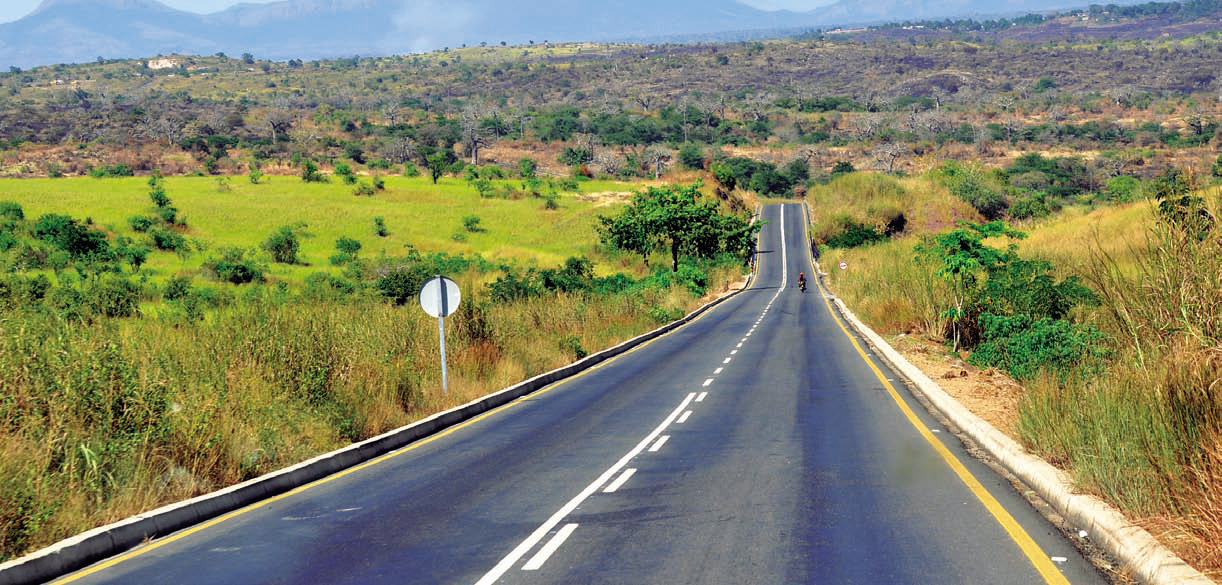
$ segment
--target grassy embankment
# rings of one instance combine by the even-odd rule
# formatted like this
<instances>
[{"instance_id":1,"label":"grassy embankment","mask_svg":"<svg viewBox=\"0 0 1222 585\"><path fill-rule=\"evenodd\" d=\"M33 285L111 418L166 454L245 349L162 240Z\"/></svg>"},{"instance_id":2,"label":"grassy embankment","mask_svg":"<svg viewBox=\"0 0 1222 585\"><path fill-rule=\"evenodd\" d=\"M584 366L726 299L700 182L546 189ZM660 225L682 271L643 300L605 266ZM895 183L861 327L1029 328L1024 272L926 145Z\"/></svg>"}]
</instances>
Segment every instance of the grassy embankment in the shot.
<instances>
[{"instance_id":1,"label":"grassy embankment","mask_svg":"<svg viewBox=\"0 0 1222 585\"><path fill-rule=\"evenodd\" d=\"M336 238L343 234L366 243L361 256L401 255L405 243L436 252L476 252L526 265L552 266L568 255L589 254L605 274L630 265L640 275L639 258L597 253L593 216L615 210L563 195L559 210L544 210L540 199L510 200L482 199L463 185L390 178L387 191L372 198L356 198L342 185L306 185L295 179L274 178L270 184L250 185L233 178L230 191L217 192L215 179L169 178L166 191L188 220L188 236L206 242L205 250L182 257L155 252L142 272L152 276L144 288L141 317L68 320L49 310L6 307L0 319L0 559L12 557L98 525L255 476L396 427L550 369L654 327L697 301L685 286L648 286L616 294L558 293L493 303L484 285L500 273L472 269L456 276L464 290L463 306L447 323L451 392L444 398L440 393L436 323L412 303L395 308L369 287L348 296L306 297L297 285L309 271L341 271L326 264ZM312 266L267 265L273 280L269 285L204 284L228 291L230 301L210 307L199 320L187 318L155 296L157 283L174 274L193 273L199 286L201 257L224 245L252 249L278 225L306 221L315 237L304 239L302 255ZM47 212L66 212L130 237L125 218L149 211L146 179L11 181L0 184L0 199L21 202L29 220ZM479 214L486 232L468 233L464 243L452 239L464 215ZM740 269L725 265L709 270L710 290L739 277ZM372 236L371 216L384 216L392 234L383 239ZM630 186L584 184L591 191L628 190Z\"/></svg>"},{"instance_id":2,"label":"grassy embankment","mask_svg":"<svg viewBox=\"0 0 1222 585\"><path fill-rule=\"evenodd\" d=\"M1214 574L1222 564L1217 543L1222 541L1222 263L1217 232L1201 241L1160 221L1153 202L1142 202L1090 210L1071 208L1051 219L1018 227L1030 236L1016 242L1020 256L1051 261L1059 277L1078 275L1097 293L1099 306L1079 306L1070 316L1074 322L1093 324L1105 334L1112 356L1104 370L1090 375L1059 375L1045 371L1025 381L1018 422L1020 438L1027 447L1073 475L1080 488L1103 497L1155 531L1195 535L1196 544L1178 547L1191 563ZM850 177L829 188L812 190L810 201L817 211L878 218L877 210L898 207L913 216L942 218L905 236L864 248L825 251L824 267L847 261L849 271L829 268L831 287L871 326L890 334L910 332L941 340L947 324L939 315L952 306L949 285L929 265L916 261L915 245L945 218L966 216L946 190L925 179L905 179L898 183L884 178ZM1200 191L1216 218L1222 202L1222 188ZM1002 248L1009 241L996 241L990 245Z\"/></svg>"}]
</instances>

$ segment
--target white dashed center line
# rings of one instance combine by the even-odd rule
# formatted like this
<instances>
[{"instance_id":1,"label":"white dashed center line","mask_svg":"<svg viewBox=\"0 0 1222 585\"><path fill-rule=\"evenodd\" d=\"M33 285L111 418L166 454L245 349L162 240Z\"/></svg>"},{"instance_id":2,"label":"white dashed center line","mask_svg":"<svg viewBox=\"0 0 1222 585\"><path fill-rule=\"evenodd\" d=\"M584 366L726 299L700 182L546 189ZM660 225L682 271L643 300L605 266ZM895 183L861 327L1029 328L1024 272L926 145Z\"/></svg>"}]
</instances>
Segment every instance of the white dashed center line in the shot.
<instances>
[{"instance_id":1,"label":"white dashed center line","mask_svg":"<svg viewBox=\"0 0 1222 585\"><path fill-rule=\"evenodd\" d=\"M655 452L659 451L662 446L669 440L670 436L668 435L663 435L657 439L654 443L648 450L650 452Z\"/></svg>"},{"instance_id":2,"label":"white dashed center line","mask_svg":"<svg viewBox=\"0 0 1222 585\"><path fill-rule=\"evenodd\" d=\"M628 468L614 481L604 489L604 493L614 493L621 487L634 475L637 470L634 468Z\"/></svg>"},{"instance_id":3,"label":"white dashed center line","mask_svg":"<svg viewBox=\"0 0 1222 585\"><path fill-rule=\"evenodd\" d=\"M569 523L559 530L553 537L527 564L523 566L523 570L528 571L533 571L539 569L573 532L579 525L575 523Z\"/></svg>"},{"instance_id":4,"label":"white dashed center line","mask_svg":"<svg viewBox=\"0 0 1222 585\"><path fill-rule=\"evenodd\" d=\"M496 582L566 517L614 476L626 467L627 463L637 456L667 428L682 412L686 411L696 393L690 393L661 423L632 449L544 522L515 548L477 581L475 585L490 585Z\"/></svg>"},{"instance_id":5,"label":"white dashed center line","mask_svg":"<svg viewBox=\"0 0 1222 585\"><path fill-rule=\"evenodd\" d=\"M701 392L695 400L695 402L703 402L706 397L707 397L708 393L709 392Z\"/></svg>"},{"instance_id":6,"label":"white dashed center line","mask_svg":"<svg viewBox=\"0 0 1222 585\"><path fill-rule=\"evenodd\" d=\"M713 378L708 378L710 379L706 379L702 385L703 387L707 387L712 384L713 380Z\"/></svg>"},{"instance_id":7,"label":"white dashed center line","mask_svg":"<svg viewBox=\"0 0 1222 585\"><path fill-rule=\"evenodd\" d=\"M718 367L718 368L714 370L714 375L717 375L721 373L724 369L723 367Z\"/></svg>"},{"instance_id":8,"label":"white dashed center line","mask_svg":"<svg viewBox=\"0 0 1222 585\"><path fill-rule=\"evenodd\" d=\"M732 358L728 357L723 360L723 364L727 364L731 362Z\"/></svg>"},{"instance_id":9,"label":"white dashed center line","mask_svg":"<svg viewBox=\"0 0 1222 585\"><path fill-rule=\"evenodd\" d=\"M681 424L685 423L692 413L692 411L687 411L679 417L676 422L677 424Z\"/></svg>"}]
</instances>

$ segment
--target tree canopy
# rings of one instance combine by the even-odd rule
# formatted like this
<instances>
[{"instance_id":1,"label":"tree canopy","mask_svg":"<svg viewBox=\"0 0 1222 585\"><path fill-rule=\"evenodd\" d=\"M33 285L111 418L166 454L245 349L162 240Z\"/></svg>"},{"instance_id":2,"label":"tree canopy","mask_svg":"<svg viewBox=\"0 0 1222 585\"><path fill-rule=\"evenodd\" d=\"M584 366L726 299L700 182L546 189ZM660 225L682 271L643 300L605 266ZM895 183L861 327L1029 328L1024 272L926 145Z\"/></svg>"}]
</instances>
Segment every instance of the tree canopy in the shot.
<instances>
[{"instance_id":1,"label":"tree canopy","mask_svg":"<svg viewBox=\"0 0 1222 585\"><path fill-rule=\"evenodd\" d=\"M761 227L739 216L722 214L714 202L701 202L700 185L652 187L635 195L630 206L614 217L599 217L601 239L604 244L641 254L646 261L653 252L663 248L670 248L673 271L678 271L680 256L710 258L722 253L728 253L745 257L753 251L755 236Z\"/></svg>"}]
</instances>

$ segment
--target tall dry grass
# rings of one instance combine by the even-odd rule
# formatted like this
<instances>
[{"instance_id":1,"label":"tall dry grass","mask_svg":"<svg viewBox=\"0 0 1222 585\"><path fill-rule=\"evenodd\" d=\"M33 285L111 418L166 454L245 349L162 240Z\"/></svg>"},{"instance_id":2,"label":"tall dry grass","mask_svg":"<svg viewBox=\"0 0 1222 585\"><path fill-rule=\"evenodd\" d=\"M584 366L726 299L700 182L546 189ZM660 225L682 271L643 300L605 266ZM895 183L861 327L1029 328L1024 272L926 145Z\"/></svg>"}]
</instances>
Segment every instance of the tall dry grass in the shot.
<instances>
[{"instance_id":1,"label":"tall dry grass","mask_svg":"<svg viewBox=\"0 0 1222 585\"><path fill-rule=\"evenodd\" d=\"M1140 516L1171 516L1206 543L1222 543L1222 228L1215 226L1203 239L1197 226L1181 227L1160 217L1152 205L1143 205L1140 238L1117 236L1127 244L1097 244L1080 253L1084 275L1101 298L1101 306L1092 317L1114 338L1119 354L1104 375L1063 382L1045 378L1029 386L1021 408L1020 430L1024 440L1038 452L1070 469L1081 484ZM1214 218L1222 211L1222 194L1217 189L1203 194ZM1222 566L1215 546L1212 553L1190 559L1208 568Z\"/></svg>"},{"instance_id":2,"label":"tall dry grass","mask_svg":"<svg viewBox=\"0 0 1222 585\"><path fill-rule=\"evenodd\" d=\"M192 323L171 314L82 325L41 313L18 311L0 314L0 460L0 560L13 557L93 527L262 474L447 409L641 333L657 325L657 309L690 308L697 300L682 288L598 297L565 294L494 305L477 294L467 296L456 315L446 320L451 392L441 395L436 321L414 306L396 308L378 300L310 301L275 294L249 295ZM742 274L727 268L712 275L716 285Z\"/></svg>"}]
</instances>

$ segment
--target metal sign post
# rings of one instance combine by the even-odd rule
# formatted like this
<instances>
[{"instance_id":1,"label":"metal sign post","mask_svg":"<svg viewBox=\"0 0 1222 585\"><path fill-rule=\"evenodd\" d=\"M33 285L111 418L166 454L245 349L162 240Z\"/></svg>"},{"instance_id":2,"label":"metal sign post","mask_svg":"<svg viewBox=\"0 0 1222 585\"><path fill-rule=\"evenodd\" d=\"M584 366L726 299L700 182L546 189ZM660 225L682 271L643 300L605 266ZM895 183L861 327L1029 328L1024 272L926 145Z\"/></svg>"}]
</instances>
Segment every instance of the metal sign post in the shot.
<instances>
[{"instance_id":1,"label":"metal sign post","mask_svg":"<svg viewBox=\"0 0 1222 585\"><path fill-rule=\"evenodd\" d=\"M443 395L448 395L448 378L446 361L445 332L444 319L456 310L461 301L459 286L451 280L438 275L425 284L420 293L420 302L423 309L430 315L438 318L442 385Z\"/></svg>"}]
</instances>

